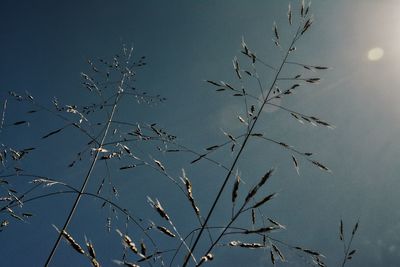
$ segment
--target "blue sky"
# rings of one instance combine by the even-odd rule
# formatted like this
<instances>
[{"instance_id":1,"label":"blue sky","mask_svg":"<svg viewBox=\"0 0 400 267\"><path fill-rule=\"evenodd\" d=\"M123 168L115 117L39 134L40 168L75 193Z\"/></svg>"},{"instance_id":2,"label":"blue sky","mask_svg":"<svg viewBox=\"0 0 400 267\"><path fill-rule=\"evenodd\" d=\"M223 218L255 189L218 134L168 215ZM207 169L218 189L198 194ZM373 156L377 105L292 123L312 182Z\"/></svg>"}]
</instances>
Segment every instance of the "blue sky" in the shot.
<instances>
[{"instance_id":1,"label":"blue sky","mask_svg":"<svg viewBox=\"0 0 400 267\"><path fill-rule=\"evenodd\" d=\"M151 107L126 98L117 113L118 119L135 123L154 123L178 137L177 142L197 151L228 140L221 130L237 135L245 130L236 117L245 113L243 100L218 92L203 80L227 81L239 86L231 61L236 55L244 67L248 62L240 53L242 37L259 58L276 67L282 57L271 40L273 36L272 25L276 21L282 40L290 38L292 29L288 26L286 14L288 2L279 0L247 1L124 1L115 2L103 1L4 1L0 13L1 50L0 81L1 107L7 99L4 126L0 135L0 144L17 149L37 147L17 166L30 173L55 177L78 187L88 167L89 157L72 169L66 167L89 140L71 128L43 141L42 136L64 125L63 121L53 115L42 112L26 114L32 107L12 99L7 91L23 93L28 90L38 103L51 107L54 96L64 105L93 103L97 99L82 87L80 73L88 71L87 59L110 58L121 51L122 44L133 45L135 58L146 56L147 66L137 71L136 87L153 95L160 94L168 100ZM264 213L285 225L287 230L272 234L276 238L292 244L319 250L325 255L327 264L337 267L343 256L343 248L338 237L339 223L342 218L347 232L359 218L360 228L353 244L358 251L348 266L398 266L400 243L400 214L396 205L399 201L399 106L398 79L400 54L398 50L400 21L396 12L400 6L395 0L374 1L370 0L313 1L314 24L297 45L293 60L307 64L329 66L330 70L314 73L300 71L306 75L321 75L320 84L301 86L293 96L282 99L281 105L305 114L317 116L335 125L335 130L298 123L284 110L263 113L256 130L301 150L315 152L315 158L329 166L333 173L324 173L299 157L300 177L292 166L291 153L273 144L254 140L249 143L238 165L239 172L246 183L242 187L248 189L271 167L278 169L263 193L279 192L279 196L264 209ZM0 235L3 244L1 253L1 266L42 266L57 236L52 224L61 227L72 204L73 195L59 195L27 204L19 212L31 212L35 214L25 222L15 221L3 214L11 223ZM188 206L170 182L153 170L146 167L124 172L118 170L122 163L116 161L109 164L115 170L110 173L120 196L115 201L142 217L161 222L147 202L146 195L160 199L178 227L186 234L197 223ZM123 215L113 220L113 229L109 234L104 226L110 211L97 200L84 197L69 229L76 240L83 244L85 235L93 241L103 266L113 266L112 260L121 258L122 246L115 228L125 229ZM161 160L173 177L178 177L183 167L192 181L194 194L202 211L207 211L225 172L205 161L189 164L195 157L187 153L159 153L155 145L133 144L139 154ZM215 250L215 259L209 266L269 266L269 250L244 250L221 247ZM53 266L90 265L89 261L62 242L54 259ZM230 186L211 224L225 223L230 214ZM107 171L103 164L98 164L87 190L94 192ZM11 187L21 192L30 187L32 178L8 177ZM277 266L305 266L303 260L283 247L288 262ZM225 150L214 154L215 159L226 164L231 163L235 155ZM260 66L259 73L262 81L268 84L273 72ZM384 51L382 58L368 59L368 51L377 47ZM143 236L131 225L128 230L138 244ZM177 244L161 236L160 243L166 248ZM2 167L0 175L10 174L14 163L10 161L7 168ZM31 125L7 126L19 120L29 120ZM62 188L40 188L34 196ZM292 75L299 70L292 66L283 72ZM251 220L244 217L238 224L249 225ZM256 84L250 81L246 85L251 91ZM298 1L291 1L292 7L297 11ZM99 115L91 118L95 121L105 118Z\"/></svg>"}]
</instances>

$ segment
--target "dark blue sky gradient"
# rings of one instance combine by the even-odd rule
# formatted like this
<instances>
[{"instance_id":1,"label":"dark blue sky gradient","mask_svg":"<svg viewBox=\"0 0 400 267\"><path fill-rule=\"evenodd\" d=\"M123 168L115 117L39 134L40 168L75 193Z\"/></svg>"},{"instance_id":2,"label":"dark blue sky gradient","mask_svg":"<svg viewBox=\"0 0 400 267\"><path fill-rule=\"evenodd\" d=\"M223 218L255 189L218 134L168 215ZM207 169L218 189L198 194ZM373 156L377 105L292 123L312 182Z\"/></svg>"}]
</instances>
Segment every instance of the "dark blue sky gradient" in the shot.
<instances>
[{"instance_id":1,"label":"dark blue sky gradient","mask_svg":"<svg viewBox=\"0 0 400 267\"><path fill-rule=\"evenodd\" d=\"M120 120L143 123L154 123L178 136L178 142L199 151L207 147L227 140L220 129L238 135L244 130L237 118L245 112L242 100L215 91L204 80L226 81L239 86L230 61L237 55L245 67L246 59L239 54L242 36L259 57L276 67L281 57L272 42L272 23L276 20L283 40L291 36L286 17L287 2L279 0L239 1L14 1L2 1L0 12L0 95L1 105L8 100L5 125L21 120L30 120L30 126L4 127L0 135L0 143L16 148L37 147L19 167L34 173L60 178L78 187L88 167L88 158L71 170L65 167L89 140L70 127L52 139L40 140L43 135L62 126L63 122L53 115L44 113L27 115L28 106L11 99L7 91L30 92L40 104L50 106L54 96L64 105L93 103L93 96L82 87L80 73L88 70L87 59L110 58L120 51L123 44L133 44L136 58L145 55L148 65L138 71L136 86L152 95L159 94L168 100L155 106L139 105L132 99L124 101L117 115ZM264 209L265 214L286 225L287 230L272 235L288 243L318 250L325 254L328 266L340 266L343 248L338 238L339 220L343 219L348 234L355 221L360 218L360 230L353 243L358 252L348 266L399 266L400 260L399 164L400 152L399 57L400 20L396 12L400 4L393 0L375 1L371 0L313 1L315 24L299 43L292 59L309 64L329 66L331 70L317 73L302 72L312 76L321 74L322 83L300 87L296 94L282 100L282 105L305 114L317 116L336 125L334 130L297 123L289 114L281 110L263 113L256 130L305 151L315 152L315 158L329 166L333 173L324 173L299 157L300 177L292 167L291 154L276 145L255 140L250 142L238 165L248 190L271 166L278 169L263 193L279 192L279 196ZM0 266L42 266L56 237L52 224L61 227L73 201L73 195L60 195L24 205L24 210L36 214L25 223L10 219L10 225L1 233ZM144 218L162 222L146 202L147 195L160 200L182 233L190 231L197 222L188 204L169 181L151 169L141 169L124 172L118 170L122 163L114 162L112 176L120 195L116 202ZM105 223L110 211L101 207L102 202L84 197L69 229L74 238L83 245L85 235L92 240L103 266L114 266L112 260L121 258L122 246L115 229L124 229L124 216L113 221L113 231L107 233ZM205 162L189 165L194 158L191 154L163 154L144 144L142 153L162 161L172 176L178 177L184 167L193 183L194 193L202 212L206 212L224 176L224 171ZM208 266L270 266L268 250L244 250L237 248L216 248L214 261ZM89 261L62 241L52 266L89 266ZM225 223L231 208L229 187L211 223L215 225ZM87 190L94 192L107 171L100 163ZM306 266L304 261L283 247L288 262L277 266ZM386 52L381 60L375 62L367 61L367 51L374 47L381 47ZM14 188L28 189L30 178L15 177L10 182ZM214 156L227 165L234 156L225 151ZM261 81L266 84L272 76L270 70L260 68ZM131 225L129 231L137 244L143 236ZM173 247L177 244L161 235L160 242L164 247ZM298 69L291 67L284 70L284 74L293 75ZM243 217L239 224L248 225L251 219ZM42 188L36 194L57 189ZM1 176L13 169L2 169ZM249 81L249 90L257 85ZM292 7L297 8L297 1L292 1Z\"/></svg>"}]
</instances>

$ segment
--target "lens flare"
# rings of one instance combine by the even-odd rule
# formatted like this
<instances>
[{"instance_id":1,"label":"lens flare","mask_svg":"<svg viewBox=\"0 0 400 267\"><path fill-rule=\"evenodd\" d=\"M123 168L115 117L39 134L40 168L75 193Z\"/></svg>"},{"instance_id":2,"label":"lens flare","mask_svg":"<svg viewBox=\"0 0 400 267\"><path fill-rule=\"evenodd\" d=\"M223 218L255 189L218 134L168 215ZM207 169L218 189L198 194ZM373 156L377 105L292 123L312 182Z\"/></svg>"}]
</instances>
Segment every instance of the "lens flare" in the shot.
<instances>
[{"instance_id":1,"label":"lens flare","mask_svg":"<svg viewBox=\"0 0 400 267\"><path fill-rule=\"evenodd\" d=\"M374 47L376 48L373 48L368 51L368 56L367 54L368 60L372 61L376 61L380 60L383 56L384 55L384 51L383 49L379 47Z\"/></svg>"}]
</instances>

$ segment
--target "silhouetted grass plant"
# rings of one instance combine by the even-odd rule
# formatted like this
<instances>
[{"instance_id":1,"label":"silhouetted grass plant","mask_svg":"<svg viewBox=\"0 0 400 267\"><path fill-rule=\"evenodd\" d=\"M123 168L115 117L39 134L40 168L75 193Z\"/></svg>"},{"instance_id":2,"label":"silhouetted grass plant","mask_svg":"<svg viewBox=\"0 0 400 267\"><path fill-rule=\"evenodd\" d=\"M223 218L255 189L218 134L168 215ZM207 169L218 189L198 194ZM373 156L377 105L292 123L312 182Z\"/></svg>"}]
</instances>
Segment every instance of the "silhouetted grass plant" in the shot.
<instances>
[{"instance_id":1,"label":"silhouetted grass plant","mask_svg":"<svg viewBox=\"0 0 400 267\"><path fill-rule=\"evenodd\" d=\"M114 263L125 266L154 265L171 266L204 265L219 256L214 252L216 247L255 249L267 251L273 266L277 261L286 262L285 253L293 253L312 265L325 266L324 255L316 250L290 244L276 238L270 234L287 229L280 222L263 214L263 208L277 197L277 192L264 193L266 185L275 174L274 168L267 169L255 184L243 183L245 179L240 175L239 160L245 156L250 139L260 139L278 146L287 151L296 172L300 175L301 161L306 162L326 172L330 172L329 168L313 157L313 153L300 150L284 142L257 130L260 117L274 115L262 112L270 105L287 113L300 123L330 128L334 126L316 116L304 114L273 101L289 97L303 87L320 83L318 72L329 69L324 66L306 64L291 60L292 54L296 52L296 44L306 35L313 24L310 6L302 1L299 8L294 9L289 5L287 16L287 26L290 30L283 32L275 22L272 28L273 43L281 57L280 63L274 66L259 58L243 38L241 44L241 54L233 59L233 70L237 81L231 82L207 80L208 84L219 93L241 99L246 111L237 116L237 123L242 125L242 133L235 134L222 130L226 140L221 143L208 145L201 153L179 143L175 136L160 128L154 123L139 123L119 120L117 112L123 99L132 98L150 105L164 102L165 98L158 95L152 96L135 88L134 84L138 70L146 64L144 56L136 60L132 48L123 47L122 52L110 60L102 59L88 61L90 72L81 74L83 87L98 99L94 103L84 106L62 104L55 98L51 107L40 104L27 92L23 94L9 92L10 98L4 100L0 130L9 130L29 124L30 120L7 122L7 103L12 100L26 103L32 108L27 112L30 116L42 112L47 112L59 118L64 124L43 134L41 139L45 141L60 135L68 128L73 128L90 141L68 163L68 168L73 168L85 159L90 161L80 187L69 186L68 181L27 172L19 163L33 151L35 147L17 149L3 144L0 156L2 167L0 182L2 186L1 231L5 230L13 220L26 221L31 215L22 205L55 195L72 194L76 196L62 226L55 226L57 237L44 265L50 266L62 238L78 253L88 258L91 265L96 267L101 265L102 259L95 251L95 244L85 237L85 244L81 245L69 230L69 226L81 201L84 196L98 199L113 212L106 218L106 229L120 237L123 245L123 256L119 259L114 259ZM179 193L173 196L186 199L199 225L192 225L189 233L182 232L168 212L169 208L149 192L148 203L160 219L146 220L117 203L118 189L114 184L111 167L116 165L122 173L145 167L157 172L171 182ZM161 160L149 155L146 143L165 153L179 152L193 154L190 164L206 161L223 169L225 174L208 211L201 210L196 190L183 168L180 177L174 177ZM211 219L216 216L216 208L227 191L230 199L231 209L225 214L226 222L221 225L213 225ZM344 246L343 267L353 257L356 251L350 248L358 227L358 222L354 227L349 242L345 242L344 228L341 220L340 227L340 238ZM28 177L32 186L24 192L12 187L10 181L16 177ZM233 154L230 164L223 164L213 157L216 151ZM93 172L99 164L103 164L108 173L101 179L93 177ZM111 224L117 213L126 218L125 229ZM157 241L163 237L174 240L175 247L162 247L163 243ZM273 77L269 84L263 84L260 75L267 72ZM284 71L287 66L298 67L297 72L289 76ZM237 224L238 219L245 216L249 219L250 225ZM88 183L99 184L95 192L88 190ZM254 81L258 88L248 88L246 84ZM133 231L129 234L127 229L133 227ZM145 204L138 199L138 205ZM44 190L35 195L40 188Z\"/></svg>"}]
</instances>

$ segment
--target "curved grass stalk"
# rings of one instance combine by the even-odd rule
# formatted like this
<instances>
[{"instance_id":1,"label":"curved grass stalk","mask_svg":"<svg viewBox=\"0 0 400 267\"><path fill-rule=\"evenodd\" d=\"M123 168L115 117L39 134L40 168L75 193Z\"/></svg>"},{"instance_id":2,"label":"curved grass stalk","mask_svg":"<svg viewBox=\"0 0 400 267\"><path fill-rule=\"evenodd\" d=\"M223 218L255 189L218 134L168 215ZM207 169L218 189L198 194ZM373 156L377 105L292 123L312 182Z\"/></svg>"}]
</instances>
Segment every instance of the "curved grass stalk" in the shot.
<instances>
[{"instance_id":1,"label":"curved grass stalk","mask_svg":"<svg viewBox=\"0 0 400 267\"><path fill-rule=\"evenodd\" d=\"M194 252L204 231L207 226L207 224L211 217L221 196L224 191L227 184L237 163L241 156L247 143L251 136L263 109L268 102L269 97L277 82L280 74L295 43L298 39L300 35L301 29L301 25L300 25L289 46L287 49L279 67L276 72L274 77L261 106L253 122L246 135L242 145L233 162L227 174L207 215L204 223L202 227L197 235L193 244L191 248L191 253L195 253ZM226 226L228 227L223 230L204 255L206 255L211 252L214 247L224 235L229 226L230 227L240 214L241 210L245 207L242 207ZM187 266L189 260L188 256L183 263L183 267Z\"/></svg>"},{"instance_id":2,"label":"curved grass stalk","mask_svg":"<svg viewBox=\"0 0 400 267\"><path fill-rule=\"evenodd\" d=\"M96 198L103 201L112 206L127 216L135 225L139 227L146 236L155 247L156 247L156 242L155 244L154 238L153 240L149 234L148 236L146 229L138 222L144 220L138 217L136 219L127 209L123 208L114 202L106 198L96 194L88 192L84 192L80 194L83 196L88 196ZM79 194L79 190L71 186L64 184L62 185L66 186L69 190L65 190L53 192L48 193L37 196L32 197L25 200L24 199L24 203L28 203L37 200L49 197L54 196L65 194ZM14 204L9 206L11 209L19 204L14 203Z\"/></svg>"},{"instance_id":3,"label":"curved grass stalk","mask_svg":"<svg viewBox=\"0 0 400 267\"><path fill-rule=\"evenodd\" d=\"M50 253L44 265L48 267L56 251L62 237L62 232L66 230L69 224L73 217L77 207L78 207L81 197L83 194L90 179L93 170L98 160L100 152L99 150L96 150L95 154L89 169L85 177L81 187L72 207L64 224L59 234L55 243L52 248ZM114 104L112 108L111 114L110 114L100 143L98 148L101 148L105 142L107 135L117 107L121 95L119 92L115 98ZM123 85L125 77L125 73L121 81L121 85Z\"/></svg>"}]
</instances>

